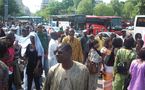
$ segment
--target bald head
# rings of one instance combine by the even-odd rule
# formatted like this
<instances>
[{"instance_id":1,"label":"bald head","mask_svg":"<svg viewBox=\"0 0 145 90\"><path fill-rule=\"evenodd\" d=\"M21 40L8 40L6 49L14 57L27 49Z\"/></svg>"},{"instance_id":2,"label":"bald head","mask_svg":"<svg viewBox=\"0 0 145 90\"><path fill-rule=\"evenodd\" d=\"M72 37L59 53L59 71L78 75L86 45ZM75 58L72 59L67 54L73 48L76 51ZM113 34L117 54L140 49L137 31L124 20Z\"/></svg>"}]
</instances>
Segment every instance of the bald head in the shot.
<instances>
[{"instance_id":1,"label":"bald head","mask_svg":"<svg viewBox=\"0 0 145 90\"><path fill-rule=\"evenodd\" d=\"M74 37L75 31L72 27L70 30L69 28L69 35L72 37Z\"/></svg>"},{"instance_id":2,"label":"bald head","mask_svg":"<svg viewBox=\"0 0 145 90\"><path fill-rule=\"evenodd\" d=\"M56 52L56 57L59 63L64 63L68 62L72 60L71 58L72 54L72 49L70 45L68 44L60 44L58 47L58 48Z\"/></svg>"},{"instance_id":3,"label":"bald head","mask_svg":"<svg viewBox=\"0 0 145 90\"><path fill-rule=\"evenodd\" d=\"M70 45L68 44L62 44L58 47L61 49L71 54L72 53L72 49Z\"/></svg>"}]
</instances>

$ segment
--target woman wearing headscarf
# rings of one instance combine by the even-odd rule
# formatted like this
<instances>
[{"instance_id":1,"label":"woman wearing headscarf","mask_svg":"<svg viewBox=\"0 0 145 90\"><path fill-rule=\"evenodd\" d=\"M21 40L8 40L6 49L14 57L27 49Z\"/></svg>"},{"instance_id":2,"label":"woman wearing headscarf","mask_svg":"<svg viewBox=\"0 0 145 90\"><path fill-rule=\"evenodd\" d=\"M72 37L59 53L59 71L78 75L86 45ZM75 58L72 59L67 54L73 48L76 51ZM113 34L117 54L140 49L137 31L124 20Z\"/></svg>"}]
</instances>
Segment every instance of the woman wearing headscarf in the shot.
<instances>
[{"instance_id":1,"label":"woman wearing headscarf","mask_svg":"<svg viewBox=\"0 0 145 90\"><path fill-rule=\"evenodd\" d=\"M40 78L42 73L42 57L44 53L44 51L40 41L36 33L35 32L31 32L30 35L30 39L31 43L28 45L26 50L25 55L26 58L28 63L27 64L26 72L27 76L27 79L28 83L27 81L28 90L31 90L32 82L34 78L34 80L36 88L36 90L40 90L40 84L41 86L40 82Z\"/></svg>"},{"instance_id":2,"label":"woman wearing headscarf","mask_svg":"<svg viewBox=\"0 0 145 90\"><path fill-rule=\"evenodd\" d=\"M97 89L98 77L100 70L101 66L102 58L99 54L98 52L100 52L96 49L99 47L99 44L97 40L94 40L91 46L90 45L90 49L88 55L87 62L87 66L89 70L89 86L88 84L89 89L87 90L96 90Z\"/></svg>"},{"instance_id":3,"label":"woman wearing headscarf","mask_svg":"<svg viewBox=\"0 0 145 90\"><path fill-rule=\"evenodd\" d=\"M131 65L130 66L129 73L131 74L131 78L130 83L128 89L129 90L144 90L145 88L145 48L142 48L139 52L138 54L139 58L132 61Z\"/></svg>"},{"instance_id":4,"label":"woman wearing headscarf","mask_svg":"<svg viewBox=\"0 0 145 90\"><path fill-rule=\"evenodd\" d=\"M121 38L114 38L112 41L112 47L111 52L108 59L109 60L111 61L108 61L108 63L105 61L104 61L105 63L104 62L105 66L105 71L103 77L104 75L103 79L104 81L103 86L104 90L112 90L112 86L113 76L113 68L115 57L117 52L122 46L123 42ZM106 60L107 58L107 56L103 59Z\"/></svg>"},{"instance_id":5,"label":"woman wearing headscarf","mask_svg":"<svg viewBox=\"0 0 145 90\"><path fill-rule=\"evenodd\" d=\"M134 41L133 37L126 37L124 41L124 47L118 50L115 58L115 62L113 67L114 73L113 72L114 79L113 86L113 90L127 90L128 80L129 82L128 78L129 80L129 68L132 61L132 60L136 58L136 54L133 50L134 45Z\"/></svg>"},{"instance_id":6,"label":"woman wearing headscarf","mask_svg":"<svg viewBox=\"0 0 145 90\"><path fill-rule=\"evenodd\" d=\"M106 65L106 63L103 63L103 71L102 69L103 77L103 90L112 90L112 83L113 77L112 73L113 71L113 67L111 66ZM104 47L99 51L103 54L102 55L104 62L106 61L106 59L105 61L106 57L111 55L112 47L112 42L111 38L107 38L104 43Z\"/></svg>"}]
</instances>

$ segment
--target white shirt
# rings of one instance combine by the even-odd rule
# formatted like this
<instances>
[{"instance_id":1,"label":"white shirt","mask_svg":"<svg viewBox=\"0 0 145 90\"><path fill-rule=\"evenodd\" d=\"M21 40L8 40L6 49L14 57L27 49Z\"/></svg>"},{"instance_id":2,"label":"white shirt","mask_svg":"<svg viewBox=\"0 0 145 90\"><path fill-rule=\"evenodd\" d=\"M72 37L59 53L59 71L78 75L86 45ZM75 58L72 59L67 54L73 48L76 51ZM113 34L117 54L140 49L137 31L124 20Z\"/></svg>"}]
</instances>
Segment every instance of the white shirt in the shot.
<instances>
[{"instance_id":1,"label":"white shirt","mask_svg":"<svg viewBox=\"0 0 145 90\"><path fill-rule=\"evenodd\" d=\"M49 43L48 54L48 60L49 68L56 64L57 64L56 55L55 57L54 50L55 52L58 46L58 44L57 40L51 39Z\"/></svg>"}]
</instances>

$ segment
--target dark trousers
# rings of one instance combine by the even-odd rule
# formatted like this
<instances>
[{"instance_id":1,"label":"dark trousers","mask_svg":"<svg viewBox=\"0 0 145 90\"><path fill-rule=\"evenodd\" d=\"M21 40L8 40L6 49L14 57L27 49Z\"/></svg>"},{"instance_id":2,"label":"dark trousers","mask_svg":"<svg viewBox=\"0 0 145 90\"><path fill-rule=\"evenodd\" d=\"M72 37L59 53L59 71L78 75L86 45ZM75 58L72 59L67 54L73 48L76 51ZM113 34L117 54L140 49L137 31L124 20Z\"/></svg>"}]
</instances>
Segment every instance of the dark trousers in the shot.
<instances>
[{"instance_id":1,"label":"dark trousers","mask_svg":"<svg viewBox=\"0 0 145 90\"><path fill-rule=\"evenodd\" d=\"M36 90L40 90L40 77L36 76L33 75L35 74L27 74L27 78L28 82L27 85L28 83L27 87L28 85L28 90L31 90L33 80L34 78L35 87L36 85Z\"/></svg>"},{"instance_id":2,"label":"dark trousers","mask_svg":"<svg viewBox=\"0 0 145 90\"><path fill-rule=\"evenodd\" d=\"M14 84L14 75L12 73L10 76L9 74L8 86L8 90L13 90L12 87L13 82Z\"/></svg>"}]
</instances>

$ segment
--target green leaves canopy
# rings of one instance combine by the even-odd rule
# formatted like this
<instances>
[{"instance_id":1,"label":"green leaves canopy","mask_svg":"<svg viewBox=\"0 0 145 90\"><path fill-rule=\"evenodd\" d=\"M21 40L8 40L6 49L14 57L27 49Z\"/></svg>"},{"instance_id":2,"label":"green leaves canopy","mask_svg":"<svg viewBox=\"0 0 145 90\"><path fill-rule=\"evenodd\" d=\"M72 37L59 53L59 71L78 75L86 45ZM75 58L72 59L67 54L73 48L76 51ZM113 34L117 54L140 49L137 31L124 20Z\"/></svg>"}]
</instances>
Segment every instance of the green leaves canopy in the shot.
<instances>
[{"instance_id":1,"label":"green leaves canopy","mask_svg":"<svg viewBox=\"0 0 145 90\"><path fill-rule=\"evenodd\" d=\"M83 0L81 1L80 2L78 5L77 12L79 14L91 14L89 15L93 14L93 1L91 0Z\"/></svg>"},{"instance_id":2,"label":"green leaves canopy","mask_svg":"<svg viewBox=\"0 0 145 90\"><path fill-rule=\"evenodd\" d=\"M16 2L15 0L8 0L8 15L14 16L22 14L21 13L21 11L19 7L20 7ZM4 0L0 0L0 16L3 16L4 14Z\"/></svg>"},{"instance_id":3,"label":"green leaves canopy","mask_svg":"<svg viewBox=\"0 0 145 90\"><path fill-rule=\"evenodd\" d=\"M97 0L62 0L62 2L58 2L57 0L50 0L50 1L47 7L46 8L41 10L42 11L37 12L37 15L40 15L44 17L48 17L50 15L54 15L75 14L93 15L103 15L107 16L114 15L121 16L125 18L133 18L135 15L140 14L145 14L145 1L143 0L126 0L125 2L121 2L118 0L111 0L111 3L107 3L107 4L102 2L102 0L101 0L98 2L95 1Z\"/></svg>"},{"instance_id":4,"label":"green leaves canopy","mask_svg":"<svg viewBox=\"0 0 145 90\"><path fill-rule=\"evenodd\" d=\"M115 15L113 13L113 9L111 5L107 5L104 3L99 3L101 4L97 4L94 9L94 14L98 16L110 16Z\"/></svg>"}]
</instances>

